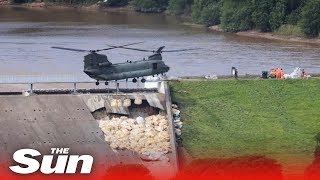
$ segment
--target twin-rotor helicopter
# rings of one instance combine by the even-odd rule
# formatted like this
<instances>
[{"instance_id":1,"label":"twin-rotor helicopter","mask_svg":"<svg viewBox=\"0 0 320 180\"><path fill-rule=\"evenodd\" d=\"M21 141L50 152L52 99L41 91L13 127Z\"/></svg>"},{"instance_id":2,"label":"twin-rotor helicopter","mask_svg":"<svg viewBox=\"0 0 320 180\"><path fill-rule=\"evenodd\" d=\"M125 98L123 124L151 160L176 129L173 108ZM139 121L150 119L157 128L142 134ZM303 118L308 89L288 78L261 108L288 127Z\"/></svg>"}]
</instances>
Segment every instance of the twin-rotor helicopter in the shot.
<instances>
[{"instance_id":1,"label":"twin-rotor helicopter","mask_svg":"<svg viewBox=\"0 0 320 180\"><path fill-rule=\"evenodd\" d=\"M161 53L166 52L177 52L193 50L200 49L198 48L189 49L169 50L163 50L165 46L160 47L155 51L128 47L128 46L143 43L141 42L118 46L109 45L108 44L109 48L93 50L86 50L69 48L61 47L53 47L51 48L80 52L85 52L89 53L84 58L84 72L90 77L96 80L96 85L99 85L99 81L105 81L105 85L108 85L108 81L128 80L132 78L132 83L137 83L137 79L141 77L141 82L145 84L146 80L144 77L149 76L153 76L161 74L168 72L170 68L163 61ZM154 54L140 60L136 61L129 61L122 63L113 64L109 61L107 56L103 54L98 54L98 52L110 50L118 48L146 52L150 52Z\"/></svg>"}]
</instances>

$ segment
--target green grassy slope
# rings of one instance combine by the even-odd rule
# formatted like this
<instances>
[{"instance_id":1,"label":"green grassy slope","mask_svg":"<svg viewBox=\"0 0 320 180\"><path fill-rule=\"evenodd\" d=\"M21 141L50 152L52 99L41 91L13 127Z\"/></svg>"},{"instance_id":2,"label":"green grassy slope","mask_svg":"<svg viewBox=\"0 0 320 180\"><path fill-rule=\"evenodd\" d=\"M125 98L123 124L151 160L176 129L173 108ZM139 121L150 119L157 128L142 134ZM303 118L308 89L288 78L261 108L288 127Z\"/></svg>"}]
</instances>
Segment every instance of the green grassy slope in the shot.
<instances>
[{"instance_id":1,"label":"green grassy slope","mask_svg":"<svg viewBox=\"0 0 320 180\"><path fill-rule=\"evenodd\" d=\"M195 158L212 158L231 157L249 155L270 155L305 154L311 157L316 145L315 135L320 132L320 80L311 79L313 80L244 80L193 81L173 82L170 83L173 98L173 102L178 102L182 113L182 119L184 120L183 135L183 143L189 153Z\"/></svg>"}]
</instances>

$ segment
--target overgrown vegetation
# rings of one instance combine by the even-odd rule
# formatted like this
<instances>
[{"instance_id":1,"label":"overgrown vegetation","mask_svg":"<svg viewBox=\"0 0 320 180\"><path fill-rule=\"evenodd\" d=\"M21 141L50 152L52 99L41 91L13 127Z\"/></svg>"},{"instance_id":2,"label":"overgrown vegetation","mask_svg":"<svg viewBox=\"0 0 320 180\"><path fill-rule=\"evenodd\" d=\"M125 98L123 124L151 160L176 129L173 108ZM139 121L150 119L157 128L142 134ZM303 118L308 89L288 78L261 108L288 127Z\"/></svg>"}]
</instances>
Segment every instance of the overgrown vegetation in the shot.
<instances>
[{"instance_id":1,"label":"overgrown vegetation","mask_svg":"<svg viewBox=\"0 0 320 180\"><path fill-rule=\"evenodd\" d=\"M220 5L218 0L195 0L193 5L192 6L192 17L194 21L198 23L202 23L208 25L216 25L220 23Z\"/></svg>"},{"instance_id":2,"label":"overgrown vegetation","mask_svg":"<svg viewBox=\"0 0 320 180\"><path fill-rule=\"evenodd\" d=\"M133 4L136 8L138 11L147 12L161 12L165 10L168 5L169 0L133 0Z\"/></svg>"},{"instance_id":3,"label":"overgrown vegetation","mask_svg":"<svg viewBox=\"0 0 320 180\"><path fill-rule=\"evenodd\" d=\"M271 32L278 31L281 26L283 32L283 27L295 27L293 31L301 30L304 36L309 37L318 37L320 30L320 11L318 10L320 6L320 0L194 0L191 11L193 20L198 23L201 23L209 26L212 25L220 24L223 29L228 32L236 32L254 29L263 32ZM184 5L182 0L170 0L169 4L175 4L179 1L179 8L170 8L171 11L176 12L183 12ZM285 33L283 34L295 35L296 31L292 33Z\"/></svg>"},{"instance_id":4,"label":"overgrown vegetation","mask_svg":"<svg viewBox=\"0 0 320 180\"><path fill-rule=\"evenodd\" d=\"M320 103L320 80L314 79L310 80L231 80L171 82L170 86L172 93L173 102L177 102L182 113L182 118L185 122L182 131L183 145L191 155L196 158L224 158L251 155L263 155L275 157L290 155L291 159L297 158L292 156L308 156L312 158L315 145L316 145L315 136L320 132L320 113L319 109Z\"/></svg>"},{"instance_id":5,"label":"overgrown vegetation","mask_svg":"<svg viewBox=\"0 0 320 180\"><path fill-rule=\"evenodd\" d=\"M175 14L179 15L180 14L190 13L191 11L191 5L193 4L193 0L170 0L169 3L168 9Z\"/></svg>"},{"instance_id":6,"label":"overgrown vegetation","mask_svg":"<svg viewBox=\"0 0 320 180\"><path fill-rule=\"evenodd\" d=\"M278 29L274 32L277 34L281 35L290 36L303 37L303 33L300 27L296 25L284 24L286 25L283 25Z\"/></svg>"},{"instance_id":7,"label":"overgrown vegetation","mask_svg":"<svg viewBox=\"0 0 320 180\"><path fill-rule=\"evenodd\" d=\"M319 36L320 30L320 13L319 9L320 5L320 0L192 0L169 0L169 10L175 14L179 14L185 12L185 9L191 7L191 12L193 20L197 23L201 23L208 26L220 24L223 30L229 32L235 32L255 29L262 32L279 32L288 31L280 34L295 36L297 34L313 38Z\"/></svg>"},{"instance_id":8,"label":"overgrown vegetation","mask_svg":"<svg viewBox=\"0 0 320 180\"><path fill-rule=\"evenodd\" d=\"M100 0L44 0L44 2L54 3L61 4L93 4L98 2Z\"/></svg>"}]
</instances>

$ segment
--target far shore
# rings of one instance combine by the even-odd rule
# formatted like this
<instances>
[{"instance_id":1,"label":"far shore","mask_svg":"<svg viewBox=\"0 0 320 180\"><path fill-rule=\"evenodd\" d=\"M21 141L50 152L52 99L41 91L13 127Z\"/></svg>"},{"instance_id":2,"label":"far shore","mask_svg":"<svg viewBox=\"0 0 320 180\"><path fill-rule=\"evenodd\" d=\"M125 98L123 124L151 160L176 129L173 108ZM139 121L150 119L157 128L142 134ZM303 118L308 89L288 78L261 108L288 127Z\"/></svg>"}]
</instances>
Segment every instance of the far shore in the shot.
<instances>
[{"instance_id":1,"label":"far shore","mask_svg":"<svg viewBox=\"0 0 320 180\"><path fill-rule=\"evenodd\" d=\"M129 6L118 7L114 7L100 6L97 4L88 5L66 4L44 3L46 2L34 2L32 3L16 4L0 3L0 8L1 6L6 7L23 7L35 9L44 9L48 8L55 9L67 10L72 9L86 10L91 11L100 11L119 12L135 12L135 10L133 6L127 5Z\"/></svg>"},{"instance_id":2,"label":"far shore","mask_svg":"<svg viewBox=\"0 0 320 180\"><path fill-rule=\"evenodd\" d=\"M0 0L0 6L15 7L25 7L35 9L43 9L47 8L60 9L62 10L75 9L91 11L96 11L119 12L136 12L134 7L129 5L128 6L120 7L111 7L101 6L97 4L89 5L76 5L47 3L41 2L27 3L19 5L11 5L7 3L4 3L8 1L2 1ZM320 45L320 38L308 38L292 36L286 36L277 34L270 32L266 33L253 30L248 30L250 31L243 31L234 33L230 33L230 34L234 34L240 36L254 38L259 38L271 40L289 42L298 43L302 43L316 45ZM214 25L216 26L212 26L208 27L209 30L213 32L217 32L226 33L219 25ZM191 23L183 23L186 25L200 27L204 27L204 25L200 25ZM167 13L166 11L162 13Z\"/></svg>"},{"instance_id":3,"label":"far shore","mask_svg":"<svg viewBox=\"0 0 320 180\"><path fill-rule=\"evenodd\" d=\"M269 32L271 33L259 32L254 30L250 30L248 31L244 31L233 33L234 34L241 36L255 38L260 38L272 40L281 41L291 42L298 43L304 43L309 44L320 45L320 38L315 38L311 39L302 37L288 36L280 35L273 33ZM208 30L215 32L224 32L222 28L218 26L212 26L208 28L210 29Z\"/></svg>"}]
</instances>

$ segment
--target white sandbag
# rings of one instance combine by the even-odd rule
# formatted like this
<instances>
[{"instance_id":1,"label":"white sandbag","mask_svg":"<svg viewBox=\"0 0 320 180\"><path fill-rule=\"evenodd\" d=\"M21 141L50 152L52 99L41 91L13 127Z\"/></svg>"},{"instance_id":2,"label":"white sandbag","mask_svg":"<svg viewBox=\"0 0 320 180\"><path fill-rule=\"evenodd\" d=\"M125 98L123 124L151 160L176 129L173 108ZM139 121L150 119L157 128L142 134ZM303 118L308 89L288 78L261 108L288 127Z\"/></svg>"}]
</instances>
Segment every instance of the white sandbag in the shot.
<instances>
[{"instance_id":1,"label":"white sandbag","mask_svg":"<svg viewBox=\"0 0 320 180\"><path fill-rule=\"evenodd\" d=\"M178 109L178 106L176 104L172 104L172 108L177 109Z\"/></svg>"},{"instance_id":2,"label":"white sandbag","mask_svg":"<svg viewBox=\"0 0 320 180\"><path fill-rule=\"evenodd\" d=\"M118 105L118 103L116 99L112 99L110 105L111 103L111 107L117 107Z\"/></svg>"},{"instance_id":3,"label":"white sandbag","mask_svg":"<svg viewBox=\"0 0 320 180\"><path fill-rule=\"evenodd\" d=\"M136 118L136 122L139 124L143 124L145 121L143 117L140 116Z\"/></svg>"},{"instance_id":4,"label":"white sandbag","mask_svg":"<svg viewBox=\"0 0 320 180\"><path fill-rule=\"evenodd\" d=\"M125 99L123 103L123 106L126 107L130 107L131 105L131 99Z\"/></svg>"},{"instance_id":5,"label":"white sandbag","mask_svg":"<svg viewBox=\"0 0 320 180\"><path fill-rule=\"evenodd\" d=\"M172 107L172 111L173 115L178 116L180 115L180 110L173 108Z\"/></svg>"},{"instance_id":6,"label":"white sandbag","mask_svg":"<svg viewBox=\"0 0 320 180\"><path fill-rule=\"evenodd\" d=\"M175 128L175 132L177 136L181 136L182 134L180 129Z\"/></svg>"},{"instance_id":7,"label":"white sandbag","mask_svg":"<svg viewBox=\"0 0 320 180\"><path fill-rule=\"evenodd\" d=\"M134 103L134 104L139 105L143 104L142 103L142 98L139 96L135 98Z\"/></svg>"},{"instance_id":8,"label":"white sandbag","mask_svg":"<svg viewBox=\"0 0 320 180\"><path fill-rule=\"evenodd\" d=\"M99 126L105 134L105 140L109 143L112 149L128 149L140 153L153 152L165 154L171 152L170 137L168 129L168 122L166 116L158 115L155 115L144 118L139 116L137 119L132 119L125 116L118 118L113 118L107 121L99 121ZM166 157L159 158L155 158L155 154L151 155L151 159L161 159L165 160Z\"/></svg>"},{"instance_id":9,"label":"white sandbag","mask_svg":"<svg viewBox=\"0 0 320 180\"><path fill-rule=\"evenodd\" d=\"M122 101L123 100L119 99L117 101L117 107L122 107Z\"/></svg>"}]
</instances>

